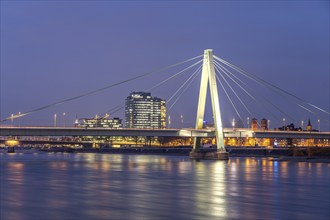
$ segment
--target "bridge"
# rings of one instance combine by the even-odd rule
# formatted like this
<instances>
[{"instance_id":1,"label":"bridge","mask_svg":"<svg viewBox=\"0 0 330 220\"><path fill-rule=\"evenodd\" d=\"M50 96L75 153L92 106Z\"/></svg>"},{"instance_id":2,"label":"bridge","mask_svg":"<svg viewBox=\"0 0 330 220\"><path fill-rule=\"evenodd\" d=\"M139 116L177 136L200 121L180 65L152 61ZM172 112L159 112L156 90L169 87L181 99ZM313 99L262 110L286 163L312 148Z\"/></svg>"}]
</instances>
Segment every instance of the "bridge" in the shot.
<instances>
[{"instance_id":1,"label":"bridge","mask_svg":"<svg viewBox=\"0 0 330 220\"><path fill-rule=\"evenodd\" d=\"M116 136L114 137L120 136L125 137L129 136L160 137L192 138L212 138L216 137L216 133L215 129L143 129L134 129L122 128L118 129L108 128L92 128L70 127L0 127L0 136L40 136L56 136L60 137L89 136ZM224 138L267 138L286 139L290 138L295 139L330 139L330 132L323 132L291 131L271 131L267 130L263 131L259 130L256 131L248 129L236 129L224 128L223 131Z\"/></svg>"},{"instance_id":2,"label":"bridge","mask_svg":"<svg viewBox=\"0 0 330 220\"><path fill-rule=\"evenodd\" d=\"M0 136L141 136L150 137L154 136L167 137L196 137L205 138L214 137L214 130L206 129L201 130L195 129L133 129L123 128L119 129L105 128L92 128L70 127L0 127Z\"/></svg>"},{"instance_id":3,"label":"bridge","mask_svg":"<svg viewBox=\"0 0 330 220\"><path fill-rule=\"evenodd\" d=\"M297 131L271 131L267 129L262 130L240 129L234 129L234 120L233 123L233 129L223 128L222 117L220 107L217 83L218 82L231 104L235 113L243 124L245 125L242 115L225 88L225 84L235 96L246 112L252 117L251 111L243 100L244 98L235 91L228 81L232 81L236 86L242 90L245 96L260 104L267 103L280 112L290 118L284 111L264 97L262 102L258 101L253 94L253 89L245 81L250 80L256 83L292 100L295 105L307 112L313 114L326 114L325 120L329 122L329 112L302 99L249 73L230 63L214 55L211 49L204 50L203 60L197 62L151 88L150 90L179 75L197 65L202 61L203 63L189 78L179 89L182 89L190 84L201 69L201 76L195 128L179 129L129 129L125 128L119 129L95 128L63 127L0 127L0 136L107 136L109 137L114 136L177 137L188 137L194 139L193 149L190 155L193 158L229 159L225 147L224 138L255 138L304 139L330 139L329 132ZM140 78L153 74L152 72L141 75L77 96L47 105L24 113L20 113L4 119L13 121L13 120L42 110L98 92ZM206 101L208 91L209 89L214 125L212 129L204 129L204 117ZM211 155L206 155L200 150L202 138L213 138L214 136L216 140L217 152ZM164 70L201 57L201 55L172 65L161 69ZM177 91L169 98L171 99L179 92ZM240 79L238 75L246 78L244 80ZM237 74L230 72L235 70ZM176 99L170 108L176 103ZM301 130L303 130L303 121L302 126Z\"/></svg>"}]
</instances>

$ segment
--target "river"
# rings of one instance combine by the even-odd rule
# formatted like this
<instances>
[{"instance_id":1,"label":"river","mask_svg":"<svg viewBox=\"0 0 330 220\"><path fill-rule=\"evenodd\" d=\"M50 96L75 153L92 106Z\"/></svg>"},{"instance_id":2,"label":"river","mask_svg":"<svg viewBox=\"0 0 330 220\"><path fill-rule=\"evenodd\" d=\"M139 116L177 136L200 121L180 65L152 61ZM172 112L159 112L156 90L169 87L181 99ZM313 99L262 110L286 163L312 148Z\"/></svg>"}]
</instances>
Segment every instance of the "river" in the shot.
<instances>
[{"instance_id":1,"label":"river","mask_svg":"<svg viewBox=\"0 0 330 220\"><path fill-rule=\"evenodd\" d=\"M135 155L113 154L83 153L47 153L32 151L28 153L17 153L9 154L5 152L0 153L1 160L0 187L0 220L66 220L131 219L218 219L307 219L328 220L330 216L330 163L322 163L273 161L268 158L234 157L227 161L214 161L210 160L194 161L185 156L157 155Z\"/></svg>"}]
</instances>

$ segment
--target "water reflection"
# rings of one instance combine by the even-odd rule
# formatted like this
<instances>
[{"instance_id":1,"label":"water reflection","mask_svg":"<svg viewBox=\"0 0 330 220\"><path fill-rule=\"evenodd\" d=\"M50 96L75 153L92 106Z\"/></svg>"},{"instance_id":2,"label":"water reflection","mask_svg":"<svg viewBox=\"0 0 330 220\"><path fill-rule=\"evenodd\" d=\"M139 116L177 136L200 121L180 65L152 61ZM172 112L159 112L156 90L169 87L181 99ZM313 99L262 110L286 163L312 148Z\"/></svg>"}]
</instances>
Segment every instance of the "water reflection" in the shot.
<instances>
[{"instance_id":1,"label":"water reflection","mask_svg":"<svg viewBox=\"0 0 330 220\"><path fill-rule=\"evenodd\" d=\"M273 161L266 158L232 158L228 161L192 161L186 157L172 156L89 154L57 154L39 153L37 154L1 154L1 220L12 219L141 219L327 219L329 215L329 164L315 163L301 163Z\"/></svg>"}]
</instances>

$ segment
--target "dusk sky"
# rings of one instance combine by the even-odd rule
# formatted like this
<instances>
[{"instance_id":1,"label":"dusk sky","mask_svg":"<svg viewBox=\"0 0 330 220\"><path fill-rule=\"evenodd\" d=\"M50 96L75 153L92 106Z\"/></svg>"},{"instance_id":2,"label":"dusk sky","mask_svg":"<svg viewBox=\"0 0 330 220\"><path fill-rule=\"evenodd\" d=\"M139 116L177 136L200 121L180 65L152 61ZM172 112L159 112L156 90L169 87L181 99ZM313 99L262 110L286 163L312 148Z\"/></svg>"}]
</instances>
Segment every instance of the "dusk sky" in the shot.
<instances>
[{"instance_id":1,"label":"dusk sky","mask_svg":"<svg viewBox=\"0 0 330 220\"><path fill-rule=\"evenodd\" d=\"M329 1L204 1L164 1L160 2L144 1L19 1L1 1L1 120L19 112L25 112L65 99L69 98L161 68L203 54L204 49L212 49L215 55L317 106L329 111ZM102 114L114 107L124 103L125 98L133 91L145 91L162 80L180 71L180 67L160 73L115 87L35 113L14 121L14 124L35 125L52 125L54 113L58 114L59 125L66 119L66 125L73 125L76 115L80 118L91 117ZM171 117L173 127L180 127L180 114L184 116L184 127L193 127L196 113L199 82L197 78L168 113ZM292 122L299 127L301 120L311 119L313 125L317 130L317 119L321 118L321 129L329 131L329 115L323 114L317 115L301 110L297 106L287 104L275 95L273 101L283 105L283 111L293 116L293 120L286 119L288 124ZM152 91L153 96L168 99L186 79L182 78L170 81L158 90ZM223 120L225 127L230 126L232 118L237 117L227 101L223 92L219 89ZM271 120L271 127L281 127L282 120L274 118L258 106L246 99L253 113L253 117L260 119L264 117ZM212 115L208 106L205 117L207 121L212 121ZM110 116L124 118L124 109ZM242 112L243 118L250 116ZM277 112L279 118L286 117ZM65 119L61 118L64 111L66 115ZM190 77L188 72L185 77Z\"/></svg>"}]
</instances>

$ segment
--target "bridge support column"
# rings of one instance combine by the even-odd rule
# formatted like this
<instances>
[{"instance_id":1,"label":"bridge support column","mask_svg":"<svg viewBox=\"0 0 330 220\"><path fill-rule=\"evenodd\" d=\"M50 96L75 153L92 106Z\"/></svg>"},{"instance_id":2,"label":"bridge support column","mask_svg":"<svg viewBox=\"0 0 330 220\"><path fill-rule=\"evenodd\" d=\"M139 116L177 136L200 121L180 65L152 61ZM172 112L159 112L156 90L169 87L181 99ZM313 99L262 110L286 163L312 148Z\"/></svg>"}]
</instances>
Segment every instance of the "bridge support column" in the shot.
<instances>
[{"instance_id":1,"label":"bridge support column","mask_svg":"<svg viewBox=\"0 0 330 220\"><path fill-rule=\"evenodd\" d=\"M203 152L200 147L201 147L201 138L197 137L194 138L194 143L192 152L190 154L190 158L211 159L228 159L228 154L225 149L224 144L223 130L221 118L221 114L217 87L216 80L214 65L213 54L211 49L204 50L204 56L199 95L196 120L196 129L203 129L204 116L208 83L210 87L211 102L212 104L212 110L214 121L214 125L216 137L217 152Z\"/></svg>"}]
</instances>

